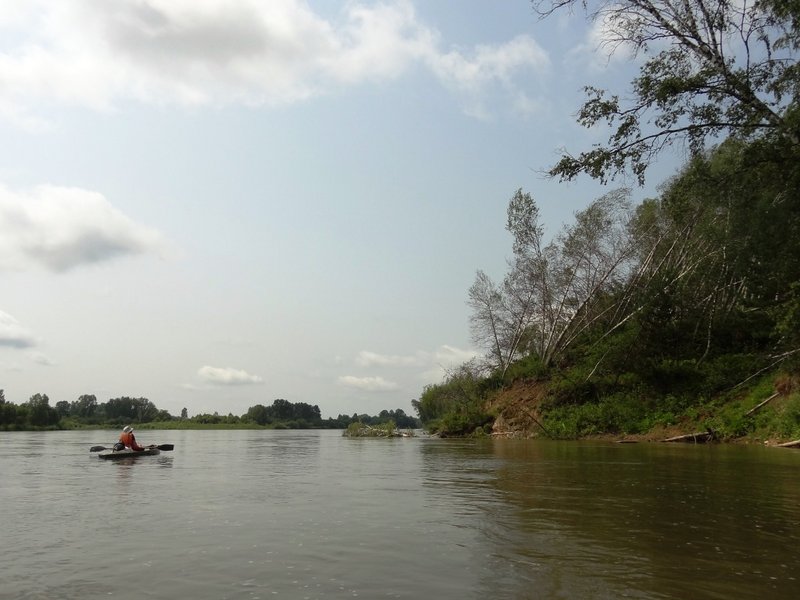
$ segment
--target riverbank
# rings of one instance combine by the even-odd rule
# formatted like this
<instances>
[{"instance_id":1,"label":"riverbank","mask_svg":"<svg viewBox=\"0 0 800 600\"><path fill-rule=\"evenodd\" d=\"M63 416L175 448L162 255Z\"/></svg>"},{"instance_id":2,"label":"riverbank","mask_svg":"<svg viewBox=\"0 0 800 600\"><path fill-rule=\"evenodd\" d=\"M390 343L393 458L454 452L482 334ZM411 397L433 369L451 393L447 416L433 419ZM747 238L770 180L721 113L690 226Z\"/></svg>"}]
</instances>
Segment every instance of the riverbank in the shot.
<instances>
[{"instance_id":1,"label":"riverbank","mask_svg":"<svg viewBox=\"0 0 800 600\"><path fill-rule=\"evenodd\" d=\"M591 402L554 404L547 381L521 380L494 393L486 404L486 410L493 418L490 434L497 437L572 439L598 439L621 442L652 442L679 441L680 436L687 436L687 441L694 443L710 441L775 446L800 439L800 380L796 375L781 374L759 381L749 388L694 403L678 403L671 399L636 398L630 394L617 394Z\"/></svg>"}]
</instances>

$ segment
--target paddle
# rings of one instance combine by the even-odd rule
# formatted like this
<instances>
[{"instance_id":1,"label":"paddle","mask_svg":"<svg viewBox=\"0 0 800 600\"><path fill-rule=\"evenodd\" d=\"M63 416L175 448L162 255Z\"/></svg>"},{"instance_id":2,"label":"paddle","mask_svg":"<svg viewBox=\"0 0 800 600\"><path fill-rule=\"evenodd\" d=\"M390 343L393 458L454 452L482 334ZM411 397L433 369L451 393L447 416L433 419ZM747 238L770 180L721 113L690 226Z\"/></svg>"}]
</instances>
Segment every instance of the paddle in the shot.
<instances>
[{"instance_id":1,"label":"paddle","mask_svg":"<svg viewBox=\"0 0 800 600\"><path fill-rule=\"evenodd\" d=\"M173 444L162 444L160 445L156 445L155 447L162 451L171 451L175 448ZM90 448L90 452L97 452L110 449L103 446L94 446ZM144 448L147 449L147 447Z\"/></svg>"}]
</instances>

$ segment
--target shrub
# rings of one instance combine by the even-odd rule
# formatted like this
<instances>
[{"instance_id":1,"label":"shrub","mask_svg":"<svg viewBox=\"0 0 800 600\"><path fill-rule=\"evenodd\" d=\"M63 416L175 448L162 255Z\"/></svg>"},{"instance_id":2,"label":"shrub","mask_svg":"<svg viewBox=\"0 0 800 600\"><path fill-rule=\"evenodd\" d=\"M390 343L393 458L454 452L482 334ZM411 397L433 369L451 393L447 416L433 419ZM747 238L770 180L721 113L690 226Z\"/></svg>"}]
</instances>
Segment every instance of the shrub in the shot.
<instances>
[{"instance_id":1,"label":"shrub","mask_svg":"<svg viewBox=\"0 0 800 600\"><path fill-rule=\"evenodd\" d=\"M547 374L548 370L542 363L540 358L535 355L529 355L511 364L507 370L503 379L506 382L511 383L518 379L539 379L543 377Z\"/></svg>"}]
</instances>

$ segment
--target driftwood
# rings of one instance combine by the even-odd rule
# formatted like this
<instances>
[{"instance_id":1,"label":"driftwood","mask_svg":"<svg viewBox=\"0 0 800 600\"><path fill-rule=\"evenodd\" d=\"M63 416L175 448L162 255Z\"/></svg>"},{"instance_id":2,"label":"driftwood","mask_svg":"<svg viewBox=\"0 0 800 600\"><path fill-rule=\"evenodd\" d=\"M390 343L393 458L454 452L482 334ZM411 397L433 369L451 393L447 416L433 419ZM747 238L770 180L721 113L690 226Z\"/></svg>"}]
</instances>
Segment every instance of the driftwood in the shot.
<instances>
[{"instance_id":1,"label":"driftwood","mask_svg":"<svg viewBox=\"0 0 800 600\"><path fill-rule=\"evenodd\" d=\"M796 441L785 442L787 443L783 443L776 445L779 447L784 447L789 448L800 447L800 440L794 440Z\"/></svg>"},{"instance_id":2,"label":"driftwood","mask_svg":"<svg viewBox=\"0 0 800 600\"><path fill-rule=\"evenodd\" d=\"M744 416L750 416L779 395L779 392L776 392L770 396L754 407L747 412Z\"/></svg>"},{"instance_id":3,"label":"driftwood","mask_svg":"<svg viewBox=\"0 0 800 600\"><path fill-rule=\"evenodd\" d=\"M699 432L676 436L662 440L662 442L673 442L696 443L704 443L713 440L715 436L713 431L709 430L705 432Z\"/></svg>"},{"instance_id":4,"label":"driftwood","mask_svg":"<svg viewBox=\"0 0 800 600\"><path fill-rule=\"evenodd\" d=\"M347 429L343 431L343 437L377 437L381 438L400 437L414 437L413 431L409 429L402 430L395 429L391 431L384 427L375 427L358 422L350 425Z\"/></svg>"}]
</instances>

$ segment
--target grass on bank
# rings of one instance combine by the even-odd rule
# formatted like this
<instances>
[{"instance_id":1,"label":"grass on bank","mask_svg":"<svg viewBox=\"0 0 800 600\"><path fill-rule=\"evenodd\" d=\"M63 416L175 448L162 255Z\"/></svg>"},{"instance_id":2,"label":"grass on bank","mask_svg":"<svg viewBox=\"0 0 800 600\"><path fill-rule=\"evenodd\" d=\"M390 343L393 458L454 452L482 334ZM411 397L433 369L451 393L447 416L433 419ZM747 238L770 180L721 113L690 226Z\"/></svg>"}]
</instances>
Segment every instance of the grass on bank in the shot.
<instances>
[{"instance_id":1,"label":"grass on bank","mask_svg":"<svg viewBox=\"0 0 800 600\"><path fill-rule=\"evenodd\" d=\"M417 406L426 428L441 435L478 437L503 432L529 437L547 437L555 439L577 439L601 436L638 436L644 439L663 439L672 435L711 431L719 441L765 441L776 442L800 439L800 369L793 365L744 380L743 374L760 367L748 355L730 355L699 365L664 361L644 375L632 373L593 373L584 365L548 372L532 361L514 366L506 378L477 376L464 370L442 384L426 388ZM760 409L758 404L771 397Z\"/></svg>"},{"instance_id":2,"label":"grass on bank","mask_svg":"<svg viewBox=\"0 0 800 600\"><path fill-rule=\"evenodd\" d=\"M800 389L780 393L761 408L755 407L774 394L789 377L785 374L763 376L748 388L721 393L711 398L699 397L695 399L669 395L660 398L646 397L624 391L608 395L597 401L548 407L544 407L544 424L555 438L575 439L599 435L646 435L664 431L683 433L711 431L720 441L763 441L768 440L785 441L800 439Z\"/></svg>"}]
</instances>

